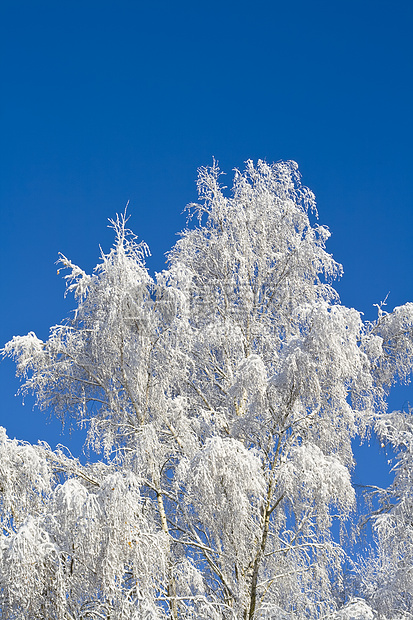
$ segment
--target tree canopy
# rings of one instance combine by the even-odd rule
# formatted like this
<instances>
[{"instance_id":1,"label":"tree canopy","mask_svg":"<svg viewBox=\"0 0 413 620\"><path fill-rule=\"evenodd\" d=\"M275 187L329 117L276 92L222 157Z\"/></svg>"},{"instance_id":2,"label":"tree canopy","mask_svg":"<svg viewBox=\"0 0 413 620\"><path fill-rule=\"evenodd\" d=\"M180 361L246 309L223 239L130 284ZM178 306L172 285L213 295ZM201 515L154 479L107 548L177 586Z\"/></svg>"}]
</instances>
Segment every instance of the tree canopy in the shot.
<instances>
[{"instance_id":1,"label":"tree canopy","mask_svg":"<svg viewBox=\"0 0 413 620\"><path fill-rule=\"evenodd\" d=\"M68 290L78 303L72 317L52 328L45 343L32 334L14 337L2 351L15 359L23 393L34 392L37 405L70 424L86 427L88 447L101 457L83 465L66 451L9 439L3 428L0 438L1 501L0 606L3 618L139 620L144 619L252 620L276 618L408 618L413 613L412 546L412 425L410 412L387 412L387 399L393 383L409 381L413 363L413 303L408 303L387 314L379 304L377 320L367 323L358 311L344 307L332 285L343 269L326 250L329 229L318 224L314 194L302 185L296 162L269 164L261 160L235 173L231 193L221 186L217 163L198 172L199 203L188 205L189 223L168 255L168 268L152 277L144 265L148 248L129 231L125 214L111 222L115 232L115 245L90 275L61 255ZM372 553L352 565L351 589L342 572L348 560L342 539L333 532L354 525L355 491L350 477L354 464L351 439L375 431L399 455L391 488L376 490L375 509L368 516L377 537Z\"/></svg>"}]
</instances>

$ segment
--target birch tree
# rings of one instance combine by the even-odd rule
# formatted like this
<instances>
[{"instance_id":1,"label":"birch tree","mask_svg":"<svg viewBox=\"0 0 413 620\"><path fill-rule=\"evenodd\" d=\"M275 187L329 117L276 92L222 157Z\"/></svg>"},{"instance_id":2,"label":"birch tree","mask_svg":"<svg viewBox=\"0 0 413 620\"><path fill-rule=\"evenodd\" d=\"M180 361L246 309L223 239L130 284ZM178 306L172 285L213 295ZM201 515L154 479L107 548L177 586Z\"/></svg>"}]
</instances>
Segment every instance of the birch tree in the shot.
<instances>
[{"instance_id":1,"label":"birch tree","mask_svg":"<svg viewBox=\"0 0 413 620\"><path fill-rule=\"evenodd\" d=\"M90 276L61 255L68 291L77 301L73 317L52 328L45 343L32 334L12 339L2 351L16 360L23 393L34 392L38 406L54 413L65 422L87 427L87 446L101 456L101 460L84 466L63 451L11 441L3 433L4 473L1 561L2 613L5 618L137 618L205 619L324 618L336 610L335 588L340 586L344 550L332 531L333 523L344 524L354 507L352 437L363 435L385 418L387 394L395 381L409 379L413 358L413 304L408 304L384 316L380 306L377 321L365 324L359 311L342 306L332 283L343 271L324 247L330 232L318 224L314 194L302 184L295 162L271 164L260 161L235 174L231 193L221 186L218 165L198 171L199 203L188 206L189 223L168 255L168 269L151 278L144 263L148 249L127 229L125 216L112 221L116 243Z\"/></svg>"},{"instance_id":2,"label":"birch tree","mask_svg":"<svg viewBox=\"0 0 413 620\"><path fill-rule=\"evenodd\" d=\"M383 444L392 446L395 455L392 462L394 477L392 484L386 489L375 488L371 493L376 507L370 515L376 546L360 564L364 595L383 617L411 618L413 611L413 504L412 500L413 490L413 464L412 460L413 450L413 429L411 411L407 412L397 411L384 415L377 423L377 432Z\"/></svg>"}]
</instances>

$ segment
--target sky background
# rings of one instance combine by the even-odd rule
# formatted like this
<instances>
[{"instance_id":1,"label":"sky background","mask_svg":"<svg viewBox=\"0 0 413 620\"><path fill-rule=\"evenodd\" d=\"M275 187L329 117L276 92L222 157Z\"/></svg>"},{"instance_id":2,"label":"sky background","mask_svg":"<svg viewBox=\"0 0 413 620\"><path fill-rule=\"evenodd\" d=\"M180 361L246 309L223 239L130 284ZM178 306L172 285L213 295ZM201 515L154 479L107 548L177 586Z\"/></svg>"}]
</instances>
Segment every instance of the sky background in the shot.
<instances>
[{"instance_id":1,"label":"sky background","mask_svg":"<svg viewBox=\"0 0 413 620\"><path fill-rule=\"evenodd\" d=\"M304 181L316 194L320 219L333 232L327 248L344 267L344 276L337 286L343 303L362 311L368 319L376 316L374 305L388 296L388 309L413 299L413 259L412 118L413 4L412 0L278 1L193 1L2 0L0 7L0 272L1 283L0 347L15 335L32 331L45 340L50 326L59 323L75 305L71 298L63 299L64 283L55 266L59 251L90 272L99 260L99 245L108 252L114 238L106 223L130 201L130 227L149 244L153 256L147 262L151 272L164 268L164 256L185 224L184 206L195 199L197 168L217 158L231 185L231 170L249 159L273 161L293 159L298 162ZM78 455L82 439L62 433L57 421L47 425L45 416L21 405L12 361L0 363L0 422L13 438L67 444ZM387 485L387 455L373 439L369 446L356 447L356 482ZM413 386L394 391L391 408L402 408L413 399Z\"/></svg>"}]
</instances>

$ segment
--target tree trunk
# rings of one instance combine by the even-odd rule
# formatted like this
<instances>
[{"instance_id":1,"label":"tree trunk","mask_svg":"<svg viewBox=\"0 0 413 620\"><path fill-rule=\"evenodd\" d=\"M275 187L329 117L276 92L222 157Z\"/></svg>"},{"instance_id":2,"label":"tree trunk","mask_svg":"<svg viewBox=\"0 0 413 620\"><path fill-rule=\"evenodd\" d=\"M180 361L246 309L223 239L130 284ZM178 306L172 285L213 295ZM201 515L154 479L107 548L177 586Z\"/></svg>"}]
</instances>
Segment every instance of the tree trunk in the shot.
<instances>
[{"instance_id":1,"label":"tree trunk","mask_svg":"<svg viewBox=\"0 0 413 620\"><path fill-rule=\"evenodd\" d=\"M168 564L167 568L168 572L168 583L167 590L169 602L171 620L178 620L178 611L175 580L173 574L173 568L168 557ZM163 502L163 497L161 492L157 490L157 499L162 529L169 539L169 530L168 528L166 514Z\"/></svg>"}]
</instances>

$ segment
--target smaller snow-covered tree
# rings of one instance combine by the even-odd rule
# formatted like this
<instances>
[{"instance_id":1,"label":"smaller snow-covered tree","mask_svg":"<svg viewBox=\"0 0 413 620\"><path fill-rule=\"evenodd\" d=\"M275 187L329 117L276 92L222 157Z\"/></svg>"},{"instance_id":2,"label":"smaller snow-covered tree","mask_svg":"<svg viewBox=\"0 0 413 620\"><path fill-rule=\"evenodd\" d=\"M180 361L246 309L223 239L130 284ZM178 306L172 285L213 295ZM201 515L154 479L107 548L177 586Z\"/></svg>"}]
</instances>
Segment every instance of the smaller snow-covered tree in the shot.
<instances>
[{"instance_id":1,"label":"smaller snow-covered tree","mask_svg":"<svg viewBox=\"0 0 413 620\"><path fill-rule=\"evenodd\" d=\"M376 547L362 563L361 572L365 595L376 609L385 617L397 616L409 618L413 612L413 423L411 413L395 411L381 417L377 424L377 432L383 443L391 446L395 454L393 467L394 481L387 489L377 489L372 492L378 506L371 516Z\"/></svg>"}]
</instances>

